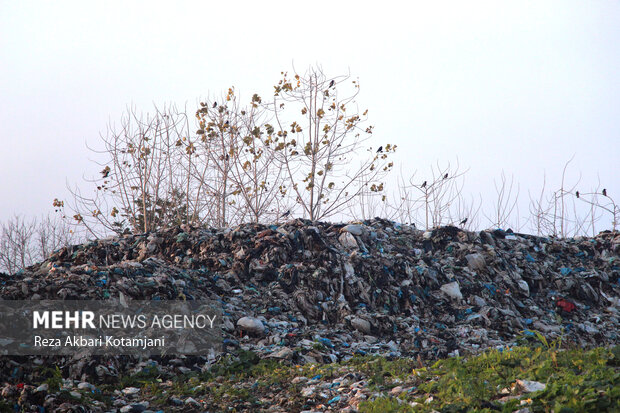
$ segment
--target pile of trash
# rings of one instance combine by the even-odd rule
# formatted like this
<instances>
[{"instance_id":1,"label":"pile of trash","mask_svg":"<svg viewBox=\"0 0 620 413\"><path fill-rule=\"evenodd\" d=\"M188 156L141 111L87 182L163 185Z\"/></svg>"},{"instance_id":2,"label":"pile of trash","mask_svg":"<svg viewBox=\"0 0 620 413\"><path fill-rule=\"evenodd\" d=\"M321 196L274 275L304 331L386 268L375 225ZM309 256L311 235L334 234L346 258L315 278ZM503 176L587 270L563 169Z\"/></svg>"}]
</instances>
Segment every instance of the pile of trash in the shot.
<instances>
[{"instance_id":1,"label":"pile of trash","mask_svg":"<svg viewBox=\"0 0 620 413\"><path fill-rule=\"evenodd\" d=\"M348 224L324 223L297 219L278 225L248 224L226 229L179 227L146 234L130 234L63 248L41 263L12 275L0 274L0 300L48 299L104 300L113 297L146 300L181 300L212 299L222 304L225 351L250 350L262 358L271 358L296 364L336 362L360 354L378 354L394 357L416 357L425 360L476 353L484 349L511 346L521 338L541 333L548 339L562 337L563 342L584 348L617 343L620 327L620 233L604 232L593 238L558 239L496 230L469 232L450 226L422 232L414 227L377 218ZM138 364L138 360L98 357L87 360L57 360L52 363L64 365L70 379L87 382L104 382ZM33 374L34 365L51 362L42 357L0 358L0 381L9 383ZM179 358L170 369L203 369L212 361L202 357Z\"/></svg>"}]
</instances>

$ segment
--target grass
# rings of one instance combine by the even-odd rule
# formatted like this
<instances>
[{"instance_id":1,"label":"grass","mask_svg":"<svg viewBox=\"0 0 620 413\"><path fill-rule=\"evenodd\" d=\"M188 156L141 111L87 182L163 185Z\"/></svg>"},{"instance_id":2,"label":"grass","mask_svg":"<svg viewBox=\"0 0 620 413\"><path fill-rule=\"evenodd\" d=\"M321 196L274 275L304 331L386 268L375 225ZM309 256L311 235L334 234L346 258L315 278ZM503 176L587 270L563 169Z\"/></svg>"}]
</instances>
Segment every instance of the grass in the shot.
<instances>
[{"instance_id":1,"label":"grass","mask_svg":"<svg viewBox=\"0 0 620 413\"><path fill-rule=\"evenodd\" d=\"M464 411L512 411L526 406L535 412L620 411L620 370L618 366L618 347L612 350L600 348L588 351L578 350L561 351L542 347L517 347L504 351L492 350L468 359L460 358L440 360L428 368L414 369L406 379L413 390L397 398L384 396L360 404L360 412L388 412L429 411L436 410L441 412ZM500 402L502 389L513 389L517 379L536 381L546 384L545 390L522 395L504 403Z\"/></svg>"},{"instance_id":2,"label":"grass","mask_svg":"<svg viewBox=\"0 0 620 413\"><path fill-rule=\"evenodd\" d=\"M607 348L559 350L559 342L548 343L540 338L530 345L498 350L490 350L476 356L444 359L423 367L421 361L407 358L389 360L375 356L358 356L340 363L309 365L286 365L273 360L261 359L253 352L243 351L225 357L207 371L176 375L151 367L129 376L121 377L117 385L100 385L96 391L82 392L82 401L99 400L110 408L114 391L129 387L141 388L140 400L149 400L151 408L166 410L181 410L183 406L174 407L173 398L184 400L190 396L201 402L206 402L208 410L257 411L276 405L283 411L297 411L324 407L328 400L302 396L302 389L312 384L325 389L335 379L354 372L355 378L351 381L366 380L366 400L357 405L360 412L490 412L495 411L508 412L528 407L534 412L589 412L620 411L620 347ZM517 379L535 381L547 385L543 391L522 394L515 385ZM48 369L41 378L56 390L59 386L60 369ZM337 394L343 396L342 406L338 401L329 406L334 410L346 407L349 381L342 393L336 387L329 391L329 398ZM70 399L69 393L60 391L57 396ZM392 389L400 385L403 392L392 394ZM6 411L10 405L0 403L0 411Z\"/></svg>"}]
</instances>

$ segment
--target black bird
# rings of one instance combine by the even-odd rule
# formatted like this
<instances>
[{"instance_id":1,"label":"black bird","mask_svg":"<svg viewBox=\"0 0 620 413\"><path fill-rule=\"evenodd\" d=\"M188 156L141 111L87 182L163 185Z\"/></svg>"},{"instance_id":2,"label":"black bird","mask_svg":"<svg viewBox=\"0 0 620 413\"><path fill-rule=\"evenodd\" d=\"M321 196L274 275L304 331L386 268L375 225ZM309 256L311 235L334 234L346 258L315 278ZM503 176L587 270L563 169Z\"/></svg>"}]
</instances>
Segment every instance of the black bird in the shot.
<instances>
[{"instance_id":1,"label":"black bird","mask_svg":"<svg viewBox=\"0 0 620 413\"><path fill-rule=\"evenodd\" d=\"M288 209L285 213L280 216L280 220L282 218L284 218L288 217L291 213L290 209L289 211Z\"/></svg>"},{"instance_id":2,"label":"black bird","mask_svg":"<svg viewBox=\"0 0 620 413\"><path fill-rule=\"evenodd\" d=\"M448 173L446 173L443 178L443 179L447 179L448 177Z\"/></svg>"},{"instance_id":3,"label":"black bird","mask_svg":"<svg viewBox=\"0 0 620 413\"><path fill-rule=\"evenodd\" d=\"M382 153L383 152L383 148L381 145L376 152L378 153Z\"/></svg>"},{"instance_id":4,"label":"black bird","mask_svg":"<svg viewBox=\"0 0 620 413\"><path fill-rule=\"evenodd\" d=\"M575 194L578 199L580 196L579 190L578 192L577 190Z\"/></svg>"},{"instance_id":5,"label":"black bird","mask_svg":"<svg viewBox=\"0 0 620 413\"><path fill-rule=\"evenodd\" d=\"M427 180L426 182L425 180L421 186L423 188L425 188L427 184Z\"/></svg>"},{"instance_id":6,"label":"black bird","mask_svg":"<svg viewBox=\"0 0 620 413\"><path fill-rule=\"evenodd\" d=\"M602 195L605 196L607 196L607 192L606 189L603 189L602 191Z\"/></svg>"},{"instance_id":7,"label":"black bird","mask_svg":"<svg viewBox=\"0 0 620 413\"><path fill-rule=\"evenodd\" d=\"M212 108L216 108L217 106L217 102L214 102L212 106Z\"/></svg>"},{"instance_id":8,"label":"black bird","mask_svg":"<svg viewBox=\"0 0 620 413\"><path fill-rule=\"evenodd\" d=\"M333 87L335 83L334 79L333 81L332 79L329 85L329 88Z\"/></svg>"},{"instance_id":9,"label":"black bird","mask_svg":"<svg viewBox=\"0 0 620 413\"><path fill-rule=\"evenodd\" d=\"M467 218L463 219L460 223L460 225L465 225L468 219L469 218Z\"/></svg>"},{"instance_id":10,"label":"black bird","mask_svg":"<svg viewBox=\"0 0 620 413\"><path fill-rule=\"evenodd\" d=\"M110 167L108 166L106 166L101 172L103 178L107 178L109 175L110 171Z\"/></svg>"}]
</instances>

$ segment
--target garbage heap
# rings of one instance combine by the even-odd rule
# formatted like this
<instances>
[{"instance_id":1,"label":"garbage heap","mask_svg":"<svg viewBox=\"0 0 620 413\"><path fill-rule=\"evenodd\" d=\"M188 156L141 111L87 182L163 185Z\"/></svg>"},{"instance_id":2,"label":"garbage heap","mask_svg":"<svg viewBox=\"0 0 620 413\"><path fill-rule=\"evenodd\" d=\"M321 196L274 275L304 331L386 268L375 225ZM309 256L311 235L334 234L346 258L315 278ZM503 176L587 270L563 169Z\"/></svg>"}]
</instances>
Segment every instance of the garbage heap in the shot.
<instances>
[{"instance_id":1,"label":"garbage heap","mask_svg":"<svg viewBox=\"0 0 620 413\"><path fill-rule=\"evenodd\" d=\"M350 224L316 223L299 219L278 225L249 224L227 229L179 227L152 233L126 235L63 248L41 263L12 275L0 274L0 297L5 300L44 299L104 300L113 297L154 300L216 299L223 311L224 347L227 352L240 348L295 364L333 362L361 353L419 357L424 360L474 353L487 348L509 346L522 338L540 332L549 340L562 336L563 342L582 347L618 343L620 291L620 234L604 232L593 238L560 239L540 237L500 230L468 232L452 226L426 231L379 218ZM61 360L75 379L93 376L95 381L137 364L138 360L98 357L91 360ZM18 366L24 372L35 358L0 358L0 377L9 378ZM174 360L175 366L185 363L187 369L198 368L208 360Z\"/></svg>"}]
</instances>

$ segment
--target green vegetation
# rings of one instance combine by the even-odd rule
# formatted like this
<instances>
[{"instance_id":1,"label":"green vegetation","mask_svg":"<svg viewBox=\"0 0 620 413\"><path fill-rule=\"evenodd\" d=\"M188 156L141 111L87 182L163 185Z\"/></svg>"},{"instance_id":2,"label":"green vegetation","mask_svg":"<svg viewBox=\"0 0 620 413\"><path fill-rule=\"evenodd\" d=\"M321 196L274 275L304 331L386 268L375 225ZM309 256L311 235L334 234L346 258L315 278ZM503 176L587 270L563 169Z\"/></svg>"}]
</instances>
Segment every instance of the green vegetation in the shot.
<instances>
[{"instance_id":1,"label":"green vegetation","mask_svg":"<svg viewBox=\"0 0 620 413\"><path fill-rule=\"evenodd\" d=\"M58 366L54 366L54 368L43 368L43 377L47 377L44 383L48 384L49 388L49 391L53 392L61 389L62 383L62 372Z\"/></svg>"},{"instance_id":2,"label":"green vegetation","mask_svg":"<svg viewBox=\"0 0 620 413\"><path fill-rule=\"evenodd\" d=\"M184 400L190 397L214 410L259 411L276 405L283 411L330 408L337 410L349 406L356 391L351 391L351 385L356 382L364 383L356 387L366 396L352 404L362 412L490 412L495 411L510 412L527 407L533 412L593 412L620 411L620 346L608 348L560 350L558 341L551 343L539 338L528 346L487 351L477 356L444 359L426 366L422 360L406 358L392 360L376 356L357 356L341 363L324 364L289 365L273 360L261 359L249 350L226 356L207 371L176 374L150 366L135 374L121 377L118 383L98 386L96 390L81 390L82 402L98 401L111 408L114 391L129 387L140 387L140 400L148 400L152 409L182 409ZM68 401L74 398L62 386L60 369L46 369L41 377L57 397ZM521 380L539 383L545 389L528 392L517 383ZM301 394L310 387L323 389L328 396ZM9 407L0 403L0 412ZM330 398L341 395L332 403Z\"/></svg>"},{"instance_id":3,"label":"green vegetation","mask_svg":"<svg viewBox=\"0 0 620 413\"><path fill-rule=\"evenodd\" d=\"M385 396L360 404L361 412L442 411L511 411L528 406L534 412L559 411L617 411L620 407L620 399L618 347L610 350L600 348L588 351L578 350L558 351L549 346L536 348L518 347L502 351L492 350L470 359L456 358L438 361L429 368L413 369L405 382L412 390L395 398ZM545 390L524 394L515 391L516 379L536 381L546 385ZM403 369L392 362L384 362L383 372L391 374Z\"/></svg>"},{"instance_id":4,"label":"green vegetation","mask_svg":"<svg viewBox=\"0 0 620 413\"><path fill-rule=\"evenodd\" d=\"M475 357L440 360L428 367L421 366L420 361L406 358L390 360L380 357L355 357L345 362L320 365L287 366L272 360L260 360L254 353L242 351L235 356L229 356L213 366L209 372L173 378L165 385L146 386L144 373L131 379L123 378L124 383L141 382L144 396L152 398L156 404L164 405L169 399L164 394L209 400L213 407L234 407L238 409L258 409L267 407L266 399L272 401L274 396L286 394L287 405L282 407L294 410L307 407L307 398L301 395L301 390L308 382L293 384L294 377L303 377L321 384L354 372L367 381L369 400L358 404L361 412L377 412L440 411L444 412L469 411L514 411L528 406L533 412L607 411L613 411L620 408L620 348L584 350L557 350L557 342L549 344L542 339L537 347L518 347L502 350L491 350ZM547 385L544 391L521 393L515 384L517 379L535 381ZM397 385L407 389L396 396L389 393Z\"/></svg>"}]
</instances>

